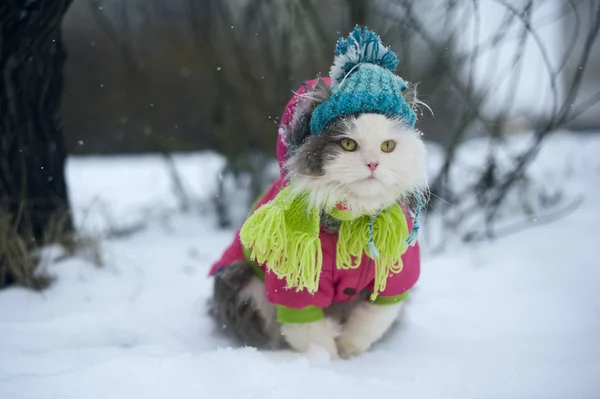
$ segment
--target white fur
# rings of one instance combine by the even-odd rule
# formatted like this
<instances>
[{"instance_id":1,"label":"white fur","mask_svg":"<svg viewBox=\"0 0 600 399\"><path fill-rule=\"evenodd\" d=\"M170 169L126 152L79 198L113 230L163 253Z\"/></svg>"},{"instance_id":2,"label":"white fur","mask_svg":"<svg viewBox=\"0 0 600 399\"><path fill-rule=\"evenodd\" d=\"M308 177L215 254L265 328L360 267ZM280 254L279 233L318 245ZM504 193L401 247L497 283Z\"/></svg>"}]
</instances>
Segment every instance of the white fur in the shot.
<instances>
[{"instance_id":1,"label":"white fur","mask_svg":"<svg viewBox=\"0 0 600 399\"><path fill-rule=\"evenodd\" d=\"M340 335L341 329L338 323L331 319L327 318L313 323L299 324L282 324L281 331L283 336L293 349L300 352L307 352L314 344L326 349L332 359L338 357L336 342L336 338ZM251 302L254 307L264 319L265 327L269 330L273 331L277 321L276 316L276 307L268 299L266 294L264 282L254 276L251 281L241 290L238 300L241 303Z\"/></svg>"},{"instance_id":2,"label":"white fur","mask_svg":"<svg viewBox=\"0 0 600 399\"><path fill-rule=\"evenodd\" d=\"M252 277L251 281L241 290L238 299L239 303L245 303L250 301L262 317L263 318L267 329L271 329L276 321L276 306L269 301L266 294L265 285L263 281L256 277Z\"/></svg>"},{"instance_id":3,"label":"white fur","mask_svg":"<svg viewBox=\"0 0 600 399\"><path fill-rule=\"evenodd\" d=\"M402 307L403 302L391 305L379 305L368 302L364 302L356 306L353 310L342 332L337 341L339 355L344 358L354 357L363 353L369 349L373 343L380 339L391 326L396 319Z\"/></svg>"},{"instance_id":4,"label":"white fur","mask_svg":"<svg viewBox=\"0 0 600 399\"><path fill-rule=\"evenodd\" d=\"M325 349L332 359L340 357L347 358L359 355L368 350L375 341L379 340L392 324L398 315L403 303L392 305L380 305L364 302L354 308L346 324L342 327L334 319L326 318L316 322L303 324L282 324L281 329L282 335L294 350L305 353L315 346L319 346ZM276 307L267 298L264 282L254 276L251 281L241 290L238 299L240 303L251 302L262 317L267 329L273 331L276 327Z\"/></svg>"},{"instance_id":5,"label":"white fur","mask_svg":"<svg viewBox=\"0 0 600 399\"><path fill-rule=\"evenodd\" d=\"M292 189L309 192L312 203L322 209L329 209L339 202L344 202L350 210L374 212L412 194L414 190L423 188L426 184L425 148L417 131L405 127L402 122L377 114L362 114L351 122L346 136L356 141L358 145L356 151L348 152L340 148L334 159L325 163L323 176L317 177L295 175L290 178ZM381 150L381 144L388 140L396 141L396 147L392 152L386 153ZM379 165L370 179L371 171L367 165L368 162L378 162Z\"/></svg>"},{"instance_id":6,"label":"white fur","mask_svg":"<svg viewBox=\"0 0 600 399\"><path fill-rule=\"evenodd\" d=\"M316 322L301 324L282 324L282 334L292 348L299 352L307 352L313 345L317 345L327 350L331 358L334 359L339 357L336 344L336 339L340 334L340 325L335 321L329 318L325 318Z\"/></svg>"}]
</instances>

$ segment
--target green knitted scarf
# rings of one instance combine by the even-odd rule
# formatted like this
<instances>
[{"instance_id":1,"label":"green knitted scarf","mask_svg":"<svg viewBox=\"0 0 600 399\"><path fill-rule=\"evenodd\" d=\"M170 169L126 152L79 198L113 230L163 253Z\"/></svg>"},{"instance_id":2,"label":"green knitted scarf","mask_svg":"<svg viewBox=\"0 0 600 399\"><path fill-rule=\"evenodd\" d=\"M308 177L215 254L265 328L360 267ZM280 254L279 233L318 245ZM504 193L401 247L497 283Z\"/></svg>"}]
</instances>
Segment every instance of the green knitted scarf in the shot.
<instances>
[{"instance_id":1,"label":"green knitted scarf","mask_svg":"<svg viewBox=\"0 0 600 399\"><path fill-rule=\"evenodd\" d=\"M274 199L258 208L246 221L240 230L240 238L243 245L251 251L251 258L266 266L279 277L285 279L288 288L305 289L312 293L318 290L323 258L319 237L320 227L320 209L310 206L307 193L293 194L289 186L282 189ZM341 269L354 269L359 267L363 253L375 260L375 274L374 289L370 299L374 301L380 291L385 289L388 276L393 273L399 273L403 266L401 257L408 247L406 240L409 234L406 219L400 205L394 204L374 215L363 213L355 213L335 208L326 212L341 222L336 249L336 268Z\"/></svg>"}]
</instances>

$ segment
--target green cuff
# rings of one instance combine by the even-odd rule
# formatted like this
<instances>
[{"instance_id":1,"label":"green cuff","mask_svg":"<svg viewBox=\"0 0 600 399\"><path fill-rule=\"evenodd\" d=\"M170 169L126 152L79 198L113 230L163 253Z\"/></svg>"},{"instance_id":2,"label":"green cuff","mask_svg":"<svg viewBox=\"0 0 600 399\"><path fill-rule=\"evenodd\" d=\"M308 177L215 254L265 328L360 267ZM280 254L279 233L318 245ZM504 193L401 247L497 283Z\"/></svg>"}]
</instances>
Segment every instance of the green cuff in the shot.
<instances>
[{"instance_id":1,"label":"green cuff","mask_svg":"<svg viewBox=\"0 0 600 399\"><path fill-rule=\"evenodd\" d=\"M407 291L402 294L394 296L377 296L373 303L380 305L390 305L398 303L404 301L408 296L410 291Z\"/></svg>"},{"instance_id":2,"label":"green cuff","mask_svg":"<svg viewBox=\"0 0 600 399\"><path fill-rule=\"evenodd\" d=\"M282 305L276 305L277 311L278 322L282 323L293 324L299 324L315 322L320 320L324 318L324 314L323 309L315 306L307 306L301 309L297 309L286 307Z\"/></svg>"}]
</instances>

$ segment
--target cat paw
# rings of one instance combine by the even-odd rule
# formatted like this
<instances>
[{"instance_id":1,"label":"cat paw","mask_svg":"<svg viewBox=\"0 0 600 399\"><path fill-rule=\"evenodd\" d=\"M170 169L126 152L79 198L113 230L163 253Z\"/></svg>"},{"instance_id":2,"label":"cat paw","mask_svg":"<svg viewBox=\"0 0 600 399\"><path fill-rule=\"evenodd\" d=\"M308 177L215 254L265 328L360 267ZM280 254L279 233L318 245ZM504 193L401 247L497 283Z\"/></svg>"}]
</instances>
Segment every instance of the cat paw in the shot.
<instances>
[{"instance_id":1,"label":"cat paw","mask_svg":"<svg viewBox=\"0 0 600 399\"><path fill-rule=\"evenodd\" d=\"M365 352L367 348L364 348L351 340L341 338L337 340L337 346L338 352L340 357L344 359L348 359L359 356Z\"/></svg>"},{"instance_id":2,"label":"cat paw","mask_svg":"<svg viewBox=\"0 0 600 399\"><path fill-rule=\"evenodd\" d=\"M340 334L340 328L338 324L332 320L324 319L316 322L303 324L283 324L281 330L284 337L290 346L295 350L299 352L305 353L316 350L323 349L328 352L332 360L338 358L338 353L335 338Z\"/></svg>"}]
</instances>

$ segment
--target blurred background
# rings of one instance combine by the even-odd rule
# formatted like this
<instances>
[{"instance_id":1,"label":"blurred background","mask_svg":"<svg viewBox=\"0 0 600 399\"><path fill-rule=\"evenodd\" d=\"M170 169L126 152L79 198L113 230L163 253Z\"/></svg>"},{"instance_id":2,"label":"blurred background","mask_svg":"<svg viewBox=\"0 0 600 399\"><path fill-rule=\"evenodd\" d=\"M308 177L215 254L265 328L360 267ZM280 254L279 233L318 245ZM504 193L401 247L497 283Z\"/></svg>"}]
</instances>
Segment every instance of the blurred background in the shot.
<instances>
[{"instance_id":1,"label":"blurred background","mask_svg":"<svg viewBox=\"0 0 600 399\"><path fill-rule=\"evenodd\" d=\"M234 156L252 151L273 155L276 124L293 91L302 81L328 74L337 38L348 34L355 24L366 24L380 34L385 44L389 44L401 59L398 73L411 82L419 82L420 96L434 111L435 117L426 111L419 125L428 140L449 146L465 108L480 105L468 103L491 85L482 107L482 117L469 121L468 134L485 134L478 124L500 124L503 133L532 128L550 115L551 93L543 57L555 64L570 51L556 84L559 96L565 93L579 64L578 52L583 44L589 17L594 14L593 2L543 1L491 1L469 2L462 1L336 0L326 2L310 1L241 0L237 1L194 0L79 0L73 2L63 21L63 36L68 55L65 67L66 85L61 108L68 151L73 154L102 154L213 150ZM598 84L600 77L600 50L595 46L584 77L582 100ZM600 127L600 113L597 108L583 113L568 124L575 129L582 130ZM473 32L475 17L479 20L479 32ZM524 24L531 24L536 30L534 35ZM473 40L480 46L473 52Z\"/></svg>"},{"instance_id":2,"label":"blurred background","mask_svg":"<svg viewBox=\"0 0 600 399\"><path fill-rule=\"evenodd\" d=\"M423 111L418 127L428 140L448 151L450 165L454 147L468 137L479 136L501 137L522 131L552 131L562 128L580 131L597 131L600 124L597 90L600 77L600 47L595 40L588 49L585 40L593 32L598 12L593 1L459 1L359 0L305 1L249 0L229 1L207 0L81 0L73 2L63 21L64 40L69 56L65 65L66 83L61 110L68 153L80 155L89 154L170 153L210 149L224 155L228 161L224 173L250 172L254 197L265 186L264 167L274 155L277 124L282 111L297 85L320 74L327 76L337 38L348 34L355 24L367 25L382 35L382 40L400 55L399 75L419 85L420 97L434 112ZM431 179L437 194L447 201L456 201L452 192L446 187L444 174ZM561 115L563 105L576 108L566 118ZM582 70L583 56L588 57Z\"/></svg>"}]
</instances>

